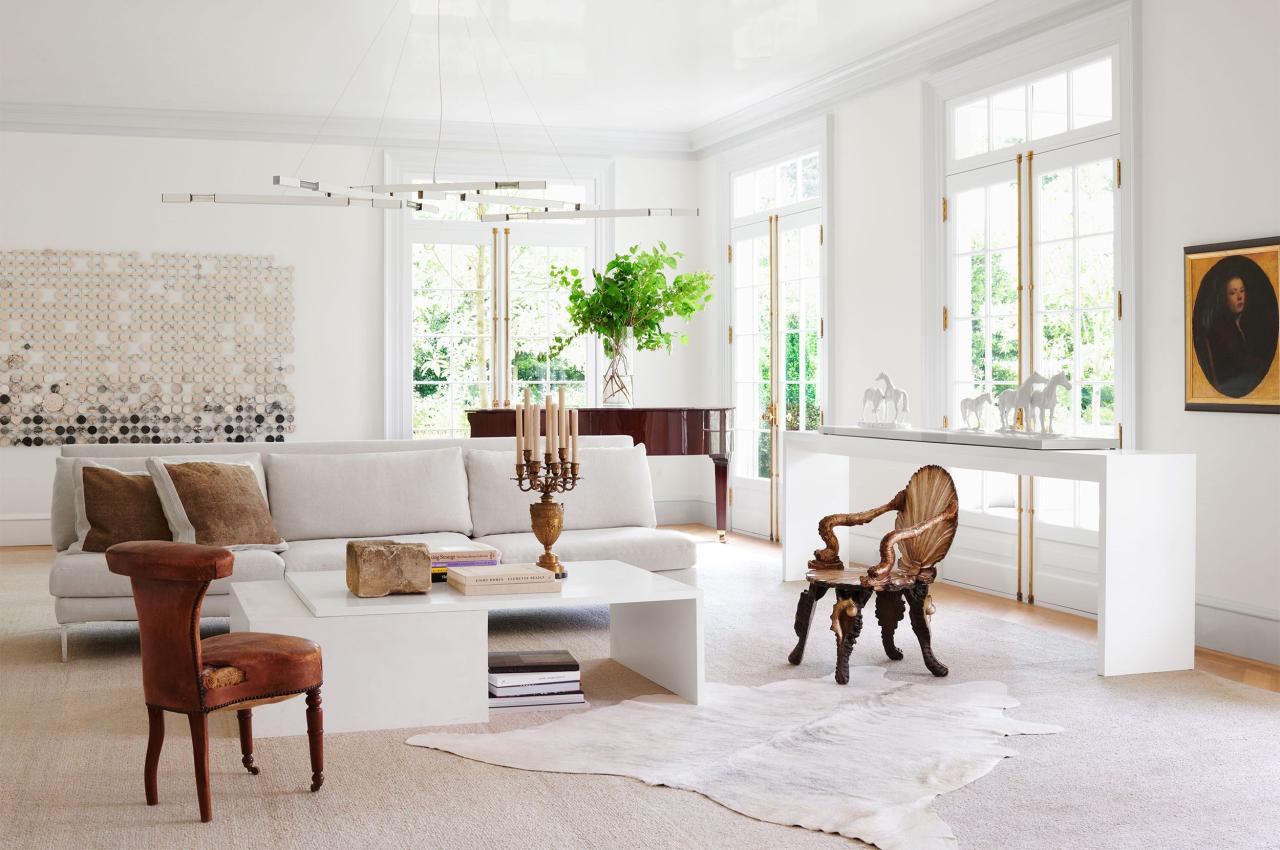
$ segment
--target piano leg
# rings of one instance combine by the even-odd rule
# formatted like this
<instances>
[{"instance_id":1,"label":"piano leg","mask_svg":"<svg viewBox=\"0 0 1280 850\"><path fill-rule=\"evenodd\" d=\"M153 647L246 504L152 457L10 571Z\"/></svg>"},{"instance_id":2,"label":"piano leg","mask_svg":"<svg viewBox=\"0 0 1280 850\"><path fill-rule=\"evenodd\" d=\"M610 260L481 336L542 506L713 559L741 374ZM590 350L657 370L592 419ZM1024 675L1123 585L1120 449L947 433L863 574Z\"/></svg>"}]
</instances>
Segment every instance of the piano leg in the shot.
<instances>
[{"instance_id":1,"label":"piano leg","mask_svg":"<svg viewBox=\"0 0 1280 850\"><path fill-rule=\"evenodd\" d=\"M714 467L715 483L716 525L719 543L727 543L727 520L728 484L728 474L729 460L727 456L713 454L712 459Z\"/></svg>"}]
</instances>

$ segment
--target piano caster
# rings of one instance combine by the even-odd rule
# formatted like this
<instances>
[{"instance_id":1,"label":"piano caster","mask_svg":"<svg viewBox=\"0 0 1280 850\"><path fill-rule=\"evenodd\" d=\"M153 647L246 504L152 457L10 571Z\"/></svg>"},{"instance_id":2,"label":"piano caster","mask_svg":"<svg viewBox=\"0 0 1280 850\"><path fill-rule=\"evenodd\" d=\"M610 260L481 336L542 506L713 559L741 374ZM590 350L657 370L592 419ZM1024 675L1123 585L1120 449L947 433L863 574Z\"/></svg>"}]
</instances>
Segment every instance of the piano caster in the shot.
<instances>
[{"instance_id":1,"label":"piano caster","mask_svg":"<svg viewBox=\"0 0 1280 850\"><path fill-rule=\"evenodd\" d=\"M717 534L718 542L723 544L727 542L727 533L723 530L717 530Z\"/></svg>"}]
</instances>

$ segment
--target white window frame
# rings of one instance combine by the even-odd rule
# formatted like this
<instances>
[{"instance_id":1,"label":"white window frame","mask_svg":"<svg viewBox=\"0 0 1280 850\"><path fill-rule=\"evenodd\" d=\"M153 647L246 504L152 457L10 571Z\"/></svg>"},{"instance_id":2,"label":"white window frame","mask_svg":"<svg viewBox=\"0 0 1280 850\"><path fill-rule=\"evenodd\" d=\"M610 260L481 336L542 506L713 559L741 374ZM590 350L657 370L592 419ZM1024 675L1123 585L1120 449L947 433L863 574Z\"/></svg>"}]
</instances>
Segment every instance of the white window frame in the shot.
<instances>
[{"instance_id":1,"label":"white window frame","mask_svg":"<svg viewBox=\"0 0 1280 850\"><path fill-rule=\"evenodd\" d=\"M972 59L925 79L923 89L922 310L923 376L922 422L932 427L940 426L947 411L947 341L942 331L942 309L947 302L946 231L940 212L948 175L958 166L950 157L952 129L948 104L967 101L1086 62L1088 58L1110 53L1115 67L1111 121L1035 140L1019 146L1045 152L1105 133L1118 134L1123 176L1120 192L1116 288L1124 297L1124 329L1118 341L1116 371L1118 378L1116 420L1124 426L1124 446L1138 447L1138 349L1140 297L1135 284L1138 279L1136 209L1140 176L1135 99L1138 83L1139 30L1132 2L1126 2ZM1012 158L1013 148L1002 149L965 158L959 168L973 168Z\"/></svg>"},{"instance_id":2,"label":"white window frame","mask_svg":"<svg viewBox=\"0 0 1280 850\"><path fill-rule=\"evenodd\" d=\"M455 222L423 222L405 210L388 210L383 214L384 373L383 435L387 439L412 439L412 247L416 231L438 226L443 230L459 225ZM614 188L613 167L608 159L580 157L561 159L547 155L526 155L507 159L513 177L567 179L565 164L572 173L573 181L589 184L594 202L604 207L612 206ZM408 175L430 174L434 166L440 175L492 175L499 166L493 154L441 150L438 163L430 152L386 151L383 157L383 183L404 183ZM602 267L604 257L613 256L614 222L608 219L592 219L594 249L588 252L588 264L594 268ZM595 399L595 381L603 366L599 345L592 339L588 341L587 384L588 400ZM506 392L507 355L500 327L493 354L493 368L500 377L498 384L500 394ZM498 224L516 231L525 228L547 228L544 222L511 222ZM495 286L495 297L501 297L501 290ZM498 397L499 406L507 400Z\"/></svg>"},{"instance_id":3,"label":"white window frame","mask_svg":"<svg viewBox=\"0 0 1280 850\"><path fill-rule=\"evenodd\" d=\"M770 214L817 207L825 235L819 253L822 312L827 325L819 343L819 361L823 370L820 383L820 401L827 409L827 400L831 398L830 383L832 371L828 355L828 339L832 334L832 295L830 281L833 270L829 237L832 232L831 205L832 172L831 153L833 146L834 117L828 114L801 124L789 131L769 136L733 149L720 156L717 184L719 188L720 209L725 210L716 223L716 241L718 252L715 299L726 307L720 311L721 356L716 384L723 405L734 405L732 353L727 342L729 329L733 319L731 308L733 296L732 270L727 256L733 228L755 221L765 221ZM734 219L733 214L733 178L739 174L781 161L806 150L817 150L819 155L819 199Z\"/></svg>"}]
</instances>

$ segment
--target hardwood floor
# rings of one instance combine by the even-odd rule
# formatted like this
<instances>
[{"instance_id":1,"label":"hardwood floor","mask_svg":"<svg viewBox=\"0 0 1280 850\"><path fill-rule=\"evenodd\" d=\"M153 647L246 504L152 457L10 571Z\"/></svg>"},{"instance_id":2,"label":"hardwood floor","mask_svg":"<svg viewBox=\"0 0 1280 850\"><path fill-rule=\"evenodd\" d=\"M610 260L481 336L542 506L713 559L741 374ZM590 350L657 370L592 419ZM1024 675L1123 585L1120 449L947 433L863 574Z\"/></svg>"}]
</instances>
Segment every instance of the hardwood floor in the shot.
<instances>
[{"instance_id":1,"label":"hardwood floor","mask_svg":"<svg viewBox=\"0 0 1280 850\"><path fill-rule=\"evenodd\" d=\"M1088 618L1038 606L1034 606L957 586L939 583L934 586L933 593L950 605L962 606L1002 620L1040 628L1053 629L1080 639L1093 640L1096 633L1096 623ZM1196 669L1226 679L1273 692L1280 692L1280 666L1234 656L1208 649L1198 647L1196 651ZM53 550L46 546L0 547L0 568L11 566L48 566L53 560ZM747 535L730 533L726 545L761 552L780 551L780 545ZM703 525L668 526L683 531L700 540L715 544L716 531Z\"/></svg>"},{"instance_id":2,"label":"hardwood floor","mask_svg":"<svg viewBox=\"0 0 1280 850\"><path fill-rule=\"evenodd\" d=\"M988 616L1033 627L1052 629L1079 639L1093 640L1096 636L1096 622L1089 618L1047 608L1027 604L950 584L937 583L932 591L940 601L978 611ZM1226 679L1273 692L1280 692L1280 666L1230 655L1213 650L1197 647L1195 669ZM780 545L747 535L729 533L727 546L749 547L756 551L780 550ZM700 525L670 526L703 540L712 541L716 539L716 531Z\"/></svg>"}]
</instances>

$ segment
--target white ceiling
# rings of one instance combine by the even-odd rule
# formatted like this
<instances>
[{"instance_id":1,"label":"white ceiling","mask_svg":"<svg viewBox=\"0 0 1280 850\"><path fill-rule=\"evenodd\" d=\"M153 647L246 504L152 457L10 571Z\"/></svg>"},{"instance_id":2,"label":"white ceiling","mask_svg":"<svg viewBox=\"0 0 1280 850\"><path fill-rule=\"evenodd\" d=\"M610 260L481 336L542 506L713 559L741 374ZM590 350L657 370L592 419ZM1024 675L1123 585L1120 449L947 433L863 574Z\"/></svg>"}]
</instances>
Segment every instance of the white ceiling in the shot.
<instances>
[{"instance_id":1,"label":"white ceiling","mask_svg":"<svg viewBox=\"0 0 1280 850\"><path fill-rule=\"evenodd\" d=\"M485 90L497 124L546 124L553 126L686 133L828 72L860 60L986 4L986 0L440 0L445 121L489 122ZM385 107L388 119L437 119L436 0L58 0L0 0L0 102L313 116L378 117Z\"/></svg>"}]
</instances>

